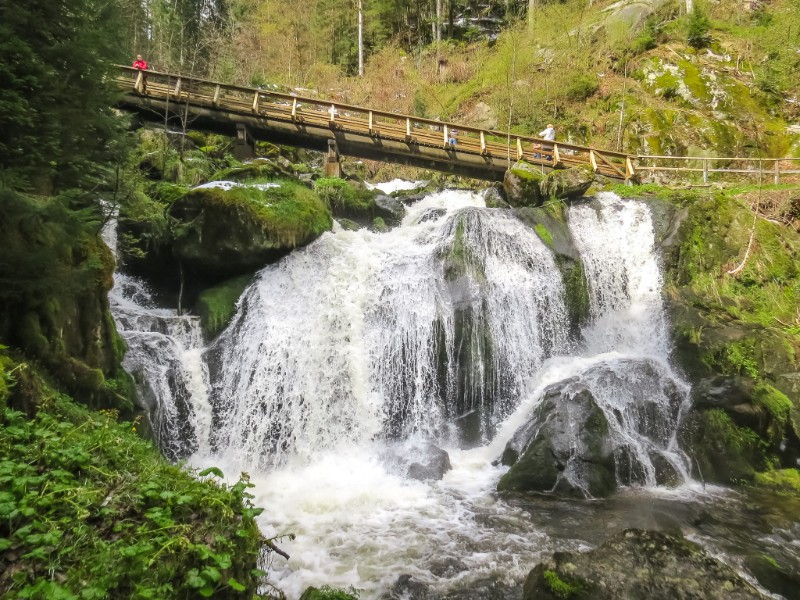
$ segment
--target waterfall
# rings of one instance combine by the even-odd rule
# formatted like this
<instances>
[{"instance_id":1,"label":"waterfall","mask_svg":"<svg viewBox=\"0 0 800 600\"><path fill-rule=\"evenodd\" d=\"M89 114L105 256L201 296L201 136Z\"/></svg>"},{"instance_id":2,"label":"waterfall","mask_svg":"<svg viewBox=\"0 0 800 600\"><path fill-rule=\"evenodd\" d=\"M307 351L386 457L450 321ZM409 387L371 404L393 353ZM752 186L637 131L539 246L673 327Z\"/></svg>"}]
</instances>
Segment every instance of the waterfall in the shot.
<instances>
[{"instance_id":1,"label":"waterfall","mask_svg":"<svg viewBox=\"0 0 800 600\"><path fill-rule=\"evenodd\" d=\"M648 487L689 481L685 459L676 443L676 430L689 390L669 365L668 325L661 297L661 273L647 204L605 194L569 207L567 221L582 262L590 299L590 317L579 333L565 306L565 287L553 253L532 230L507 211L486 208L478 193L444 190L411 205L402 224L387 233L335 230L262 270L242 296L230 326L205 349L196 318L157 308L139 280L118 274L111 300L116 320L129 348L124 364L134 375L159 443L170 458L186 457L197 466L217 465L232 475L247 468L256 486L254 503L267 508L259 523L268 538L290 531L298 536L286 546L293 559L275 564L270 577L291 597L298 597L307 585L357 586L365 599L383 597L401 573L409 573L435 590L467 589L482 576L518 582L540 556L556 547L524 510L493 495L504 468L493 463L555 385L565 400L587 388L608 422L619 484ZM406 467L431 443L448 451L453 468L439 482L409 480ZM581 486L580 464L572 462L563 475Z\"/></svg>"},{"instance_id":2,"label":"waterfall","mask_svg":"<svg viewBox=\"0 0 800 600\"><path fill-rule=\"evenodd\" d=\"M117 272L114 277L114 285L109 295L110 306L119 332L126 344L127 349L122 365L134 378L140 402L145 410L155 440L165 455L172 460L183 459L197 452L210 437L211 423L208 371L202 355L204 345L198 317L180 315L174 310L158 308L147 285L139 278ZM103 238L115 256L117 247L116 221L113 217L103 230Z\"/></svg>"},{"instance_id":3,"label":"waterfall","mask_svg":"<svg viewBox=\"0 0 800 600\"><path fill-rule=\"evenodd\" d=\"M403 439L415 434L444 444L460 438L470 445L485 443L515 404L525 384L547 356L567 349L567 325L561 278L551 253L524 225L503 211L476 208L482 203L476 193L441 192L416 205L399 228L381 235L367 231L328 233L312 245L263 270L246 294L234 323L217 342L214 351L220 375L214 386L214 407L222 425L215 430L214 445L218 452L235 451L263 468L297 456L307 461L325 449L363 444L374 439Z\"/></svg>"}]
</instances>

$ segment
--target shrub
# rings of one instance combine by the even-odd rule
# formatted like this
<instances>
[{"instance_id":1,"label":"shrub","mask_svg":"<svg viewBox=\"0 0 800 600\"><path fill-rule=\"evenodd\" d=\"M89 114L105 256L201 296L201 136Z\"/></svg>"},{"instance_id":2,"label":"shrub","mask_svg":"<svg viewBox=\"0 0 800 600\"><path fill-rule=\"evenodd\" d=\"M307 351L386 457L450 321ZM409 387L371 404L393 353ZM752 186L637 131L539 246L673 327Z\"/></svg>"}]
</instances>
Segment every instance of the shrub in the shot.
<instances>
[{"instance_id":1,"label":"shrub","mask_svg":"<svg viewBox=\"0 0 800 600\"><path fill-rule=\"evenodd\" d=\"M690 46L699 49L707 46L710 42L710 37L709 33L710 27L710 23L704 12L696 5L689 17L688 26L687 41Z\"/></svg>"}]
</instances>

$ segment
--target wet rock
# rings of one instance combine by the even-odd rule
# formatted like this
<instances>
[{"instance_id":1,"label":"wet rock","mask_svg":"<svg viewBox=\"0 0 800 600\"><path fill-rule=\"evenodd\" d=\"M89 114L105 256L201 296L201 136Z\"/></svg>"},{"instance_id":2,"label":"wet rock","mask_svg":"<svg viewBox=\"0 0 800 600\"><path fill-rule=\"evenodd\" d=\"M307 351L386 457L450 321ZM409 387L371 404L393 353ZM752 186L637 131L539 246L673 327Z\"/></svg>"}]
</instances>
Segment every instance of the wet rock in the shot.
<instances>
[{"instance_id":1,"label":"wet rock","mask_svg":"<svg viewBox=\"0 0 800 600\"><path fill-rule=\"evenodd\" d=\"M423 213L419 218L418 223L422 223L428 221L434 221L442 217L446 214L446 209L440 208L430 208Z\"/></svg>"},{"instance_id":2,"label":"wet rock","mask_svg":"<svg viewBox=\"0 0 800 600\"><path fill-rule=\"evenodd\" d=\"M502 459L504 464L512 464L511 469L500 479L498 491L526 491L549 492L562 496L583 497L587 496L600 497L609 495L616 487L616 471L613 448L609 438L609 425L603 412L598 406L590 390L581 382L574 378L547 388L531 420L522 427L508 443Z\"/></svg>"},{"instance_id":3,"label":"wet rock","mask_svg":"<svg viewBox=\"0 0 800 600\"><path fill-rule=\"evenodd\" d=\"M407 475L409 478L423 481L426 480L441 480L446 472L452 469L448 453L444 450L430 444L425 450L429 457L425 462L415 462L409 465Z\"/></svg>"},{"instance_id":4,"label":"wet rock","mask_svg":"<svg viewBox=\"0 0 800 600\"><path fill-rule=\"evenodd\" d=\"M562 170L555 170L549 173L540 183L540 190L542 198L549 198L568 199L581 197L589 188L593 182L595 177L594 173L590 167L573 167Z\"/></svg>"},{"instance_id":5,"label":"wet rock","mask_svg":"<svg viewBox=\"0 0 800 600\"><path fill-rule=\"evenodd\" d=\"M596 550L585 553L557 553L549 560L537 565L530 573L523 587L523 600L591 599L596 600L672 600L676 598L702 598L706 600L730 600L763 599L767 598L741 577L731 568L709 555L699 546L683 538L658 532L635 529L629 529L614 536Z\"/></svg>"},{"instance_id":6,"label":"wet rock","mask_svg":"<svg viewBox=\"0 0 800 600\"><path fill-rule=\"evenodd\" d=\"M522 590L517 586L512 586L506 583L501 578L493 578L491 577L469 582L468 586L464 585L464 589L457 589L443 596L437 596L435 600L521 600L522 596Z\"/></svg>"},{"instance_id":7,"label":"wet rock","mask_svg":"<svg viewBox=\"0 0 800 600\"><path fill-rule=\"evenodd\" d=\"M506 201L503 188L498 184L495 185L484 190L482 194L485 203L488 208L510 208L510 204Z\"/></svg>"},{"instance_id":8,"label":"wet rock","mask_svg":"<svg viewBox=\"0 0 800 600\"><path fill-rule=\"evenodd\" d=\"M430 597L428 584L415 580L410 574L404 574L399 576L397 580L388 594L384 596L384 600L428 600Z\"/></svg>"},{"instance_id":9,"label":"wet rock","mask_svg":"<svg viewBox=\"0 0 800 600\"><path fill-rule=\"evenodd\" d=\"M375 196L376 215L384 219L388 224L395 225L399 224L405 215L406 210L402 202L397 199L387 195L380 194Z\"/></svg>"},{"instance_id":10,"label":"wet rock","mask_svg":"<svg viewBox=\"0 0 800 600\"><path fill-rule=\"evenodd\" d=\"M785 567L770 556L763 554L748 557L745 561L746 566L756 578L760 584L771 592L779 594L788 600L800 600L800 574Z\"/></svg>"},{"instance_id":11,"label":"wet rock","mask_svg":"<svg viewBox=\"0 0 800 600\"><path fill-rule=\"evenodd\" d=\"M503 186L508 204L514 207L529 206L539 206L545 199L541 192L540 184L546 178L540 168L524 161L518 161L504 174Z\"/></svg>"}]
</instances>

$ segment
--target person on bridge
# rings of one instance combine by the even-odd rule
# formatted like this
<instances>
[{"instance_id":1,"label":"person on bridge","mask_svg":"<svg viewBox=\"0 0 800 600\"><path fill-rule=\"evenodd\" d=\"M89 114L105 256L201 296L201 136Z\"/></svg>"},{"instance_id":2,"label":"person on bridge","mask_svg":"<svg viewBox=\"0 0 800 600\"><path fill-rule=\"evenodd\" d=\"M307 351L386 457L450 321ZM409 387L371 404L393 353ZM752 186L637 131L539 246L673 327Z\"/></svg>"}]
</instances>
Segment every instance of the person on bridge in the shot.
<instances>
[{"instance_id":1,"label":"person on bridge","mask_svg":"<svg viewBox=\"0 0 800 600\"><path fill-rule=\"evenodd\" d=\"M141 77L141 88L137 87L138 91L142 93L146 92L147 79L146 72L148 68L148 64L143 58L141 54L138 54L135 61L133 63L132 67L139 70Z\"/></svg>"},{"instance_id":2,"label":"person on bridge","mask_svg":"<svg viewBox=\"0 0 800 600\"><path fill-rule=\"evenodd\" d=\"M550 141L554 141L556 136L555 130L553 124L547 124L546 129L542 131L538 134L542 139Z\"/></svg>"},{"instance_id":3,"label":"person on bridge","mask_svg":"<svg viewBox=\"0 0 800 600\"><path fill-rule=\"evenodd\" d=\"M549 123L543 131L539 132L538 136L545 140L550 141L555 141L556 133L553 124ZM545 156L545 160L552 160L552 155ZM535 158L540 158L540 154L535 154ZM544 148L547 150L553 150L550 148ZM541 148L543 146L538 146Z\"/></svg>"}]
</instances>

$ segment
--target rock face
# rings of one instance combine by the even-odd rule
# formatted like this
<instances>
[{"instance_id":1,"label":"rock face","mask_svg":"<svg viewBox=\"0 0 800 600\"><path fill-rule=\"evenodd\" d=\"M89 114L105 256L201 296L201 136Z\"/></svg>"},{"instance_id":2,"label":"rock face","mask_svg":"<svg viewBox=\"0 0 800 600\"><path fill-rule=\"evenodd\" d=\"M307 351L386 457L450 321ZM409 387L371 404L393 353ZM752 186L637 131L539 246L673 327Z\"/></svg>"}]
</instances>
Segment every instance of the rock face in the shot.
<instances>
[{"instance_id":1,"label":"rock face","mask_svg":"<svg viewBox=\"0 0 800 600\"><path fill-rule=\"evenodd\" d=\"M531 227L544 244L552 250L558 267L561 272L565 289L565 299L570 318L571 333L575 339L579 338L582 326L589 319L589 291L582 261L567 223L564 203L552 203L541 207L526 207L514 209L514 216Z\"/></svg>"},{"instance_id":2,"label":"rock face","mask_svg":"<svg viewBox=\"0 0 800 600\"><path fill-rule=\"evenodd\" d=\"M174 229L173 255L189 269L202 277L213 280L251 271L277 259L294 248L308 244L333 226L330 213L315 193L300 185L284 183L279 186L261 189L257 187L207 188L196 189L173 203L168 214L175 222Z\"/></svg>"},{"instance_id":3,"label":"rock face","mask_svg":"<svg viewBox=\"0 0 800 600\"><path fill-rule=\"evenodd\" d=\"M61 388L95 408L111 407L126 408L125 389L130 380L120 365L125 346L117 334L110 312L107 295L113 284L114 257L100 238L93 222L90 227L60 199L53 199L44 207L21 195L0 191L0 236L3 246L0 271L0 340L24 351L28 357L37 361ZM16 409L33 410L31 406L17 405Z\"/></svg>"},{"instance_id":4,"label":"rock face","mask_svg":"<svg viewBox=\"0 0 800 600\"><path fill-rule=\"evenodd\" d=\"M517 432L507 445L502 458L503 463L512 467L502 478L497 486L499 491L527 491L552 492L558 495L581 497L590 496L599 497L609 495L616 487L616 471L613 447L609 438L609 426L605 416L589 390L575 378L550 387L545 393L531 420Z\"/></svg>"},{"instance_id":5,"label":"rock face","mask_svg":"<svg viewBox=\"0 0 800 600\"><path fill-rule=\"evenodd\" d=\"M589 167L574 167L562 170L555 170L546 175L542 172L541 168L524 161L517 161L506 173L504 177L503 186L509 204L514 207L537 206L549 198L568 199L580 197L588 190L594 180L594 174Z\"/></svg>"},{"instance_id":6,"label":"rock face","mask_svg":"<svg viewBox=\"0 0 800 600\"><path fill-rule=\"evenodd\" d=\"M754 221L751 209L737 200L715 195L687 197L685 202L677 192L672 211L659 209L657 203L651 203L657 214L666 273L666 289L674 340L673 359L694 383L692 408L681 428L679 439L686 453L692 458L693 476L708 481L727 483L752 480L757 472L771 467L796 468L800 448L800 374L800 338L788 328L778 326L795 318L800 278L800 240L794 231L759 218ZM753 231L756 240L746 261L742 261ZM743 266L739 273L730 273L738 264Z\"/></svg>"},{"instance_id":7,"label":"rock face","mask_svg":"<svg viewBox=\"0 0 800 600\"><path fill-rule=\"evenodd\" d=\"M599 548L588 553L557 553L548 561L540 564L531 571L524 585L523 600L642 600L672 600L676 598L702 598L706 600L730 600L763 599L767 598L743 579L731 568L712 557L696 544L681 538L654 531L629 529L614 536Z\"/></svg>"}]
</instances>

